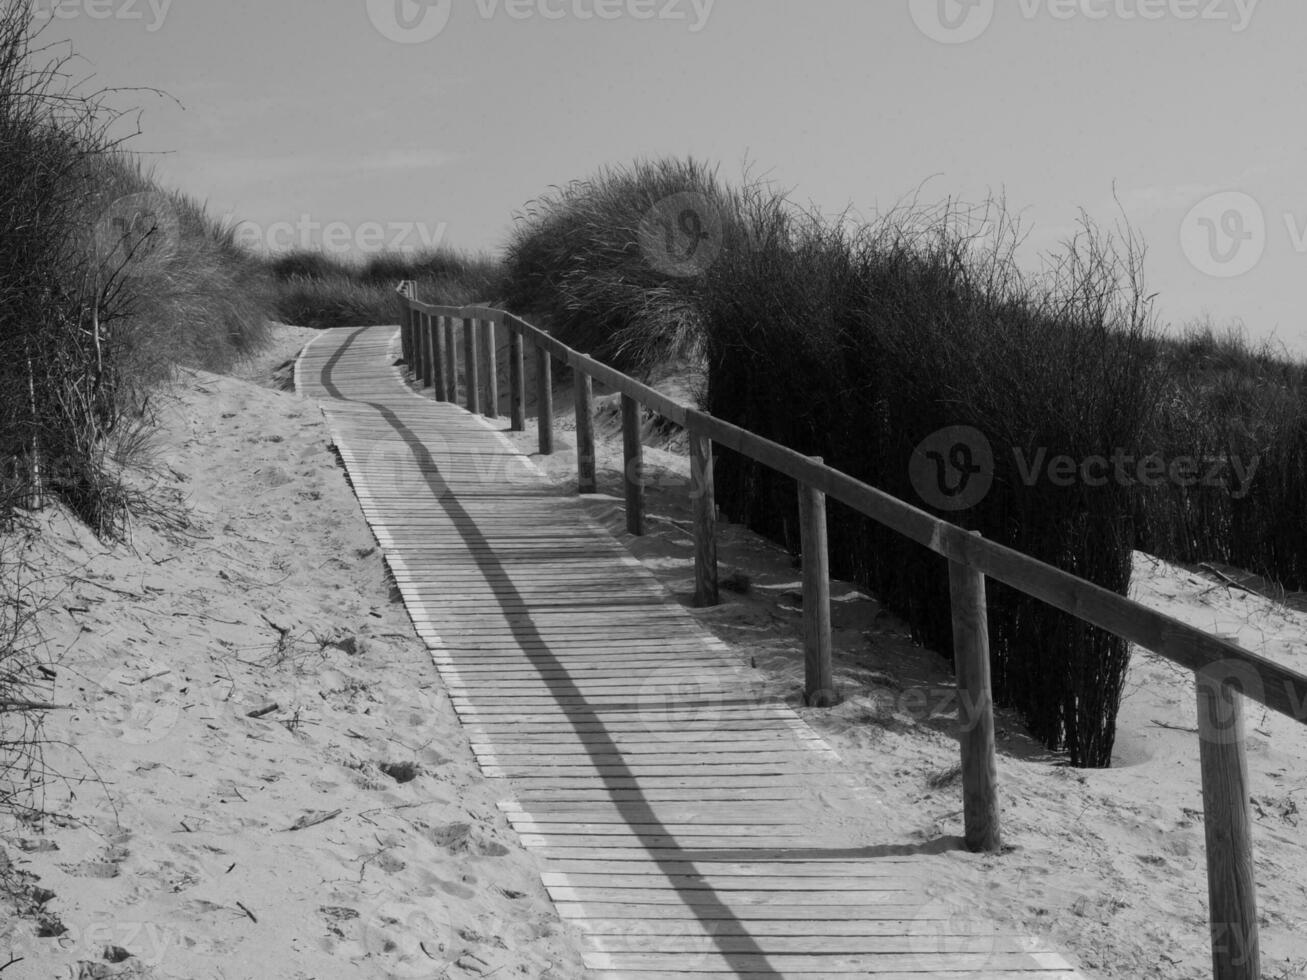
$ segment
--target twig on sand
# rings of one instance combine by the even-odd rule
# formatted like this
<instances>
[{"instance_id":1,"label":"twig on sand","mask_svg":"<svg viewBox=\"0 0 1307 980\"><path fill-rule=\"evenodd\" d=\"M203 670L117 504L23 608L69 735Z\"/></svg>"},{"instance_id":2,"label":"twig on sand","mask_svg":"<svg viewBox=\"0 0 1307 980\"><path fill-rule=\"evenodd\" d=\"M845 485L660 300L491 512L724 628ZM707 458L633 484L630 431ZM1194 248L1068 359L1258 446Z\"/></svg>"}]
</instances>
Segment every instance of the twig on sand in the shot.
<instances>
[{"instance_id":1,"label":"twig on sand","mask_svg":"<svg viewBox=\"0 0 1307 980\"><path fill-rule=\"evenodd\" d=\"M260 707L247 712L247 717L252 718L261 718L279 709L280 705L276 702L270 702Z\"/></svg>"},{"instance_id":2,"label":"twig on sand","mask_svg":"<svg viewBox=\"0 0 1307 980\"><path fill-rule=\"evenodd\" d=\"M328 812L313 812L305 814L296 820L286 831L290 832L305 829L329 821L340 815L344 811L338 809Z\"/></svg>"},{"instance_id":3,"label":"twig on sand","mask_svg":"<svg viewBox=\"0 0 1307 980\"><path fill-rule=\"evenodd\" d=\"M37 711L70 710L73 706L50 703L29 701L20 699L0 699L0 711Z\"/></svg>"},{"instance_id":4,"label":"twig on sand","mask_svg":"<svg viewBox=\"0 0 1307 980\"><path fill-rule=\"evenodd\" d=\"M240 901L236 901L236 905L249 917L251 921L257 924L258 920L254 913Z\"/></svg>"},{"instance_id":5,"label":"twig on sand","mask_svg":"<svg viewBox=\"0 0 1307 980\"><path fill-rule=\"evenodd\" d=\"M1191 727L1169 723L1158 719L1152 719L1152 724L1158 727L1190 733L1197 733L1198 729L1195 727Z\"/></svg>"}]
</instances>

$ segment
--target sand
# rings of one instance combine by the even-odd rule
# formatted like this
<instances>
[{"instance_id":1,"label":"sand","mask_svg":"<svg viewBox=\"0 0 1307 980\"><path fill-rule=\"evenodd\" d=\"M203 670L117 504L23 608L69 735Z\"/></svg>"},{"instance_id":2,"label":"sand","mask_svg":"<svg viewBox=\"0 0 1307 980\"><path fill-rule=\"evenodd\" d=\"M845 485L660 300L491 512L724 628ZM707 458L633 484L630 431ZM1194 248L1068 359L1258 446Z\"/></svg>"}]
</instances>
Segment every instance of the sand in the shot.
<instances>
[{"instance_id":1,"label":"sand","mask_svg":"<svg viewBox=\"0 0 1307 980\"><path fill-rule=\"evenodd\" d=\"M47 573L40 621L56 671L50 698L71 707L47 715L45 818L0 824L5 879L45 914L5 918L0 937L0 976L28 978L124 976L168 978L583 977L575 940L557 918L539 881L539 869L496 809L507 787L479 773L435 671L413 631L334 455L318 409L284 390L285 362L313 333L279 327L277 347L231 378L186 371L163 407L150 470L132 478L151 485L157 511L134 522L129 543L100 543L55 508L38 514L30 554ZM1139 653L1130 671L1114 770L1076 771L1026 737L1017 718L999 713L1005 854L981 857L952 850L957 898L981 917L1018 925L1074 957L1092 977L1185 978L1211 975L1192 680L1163 661ZM848 828L861 839L916 843L960 834L961 802L947 712L948 666L854 586L833 583L837 675L849 698L834 710L799 709L885 805ZM1277 979L1307 976L1307 730L1259 709L1248 713L1264 974ZM759 695L796 701L802 673L800 583L790 555L737 526L721 526L721 571L747 577L749 589L695 615L757 669ZM1307 616L1190 571L1138 556L1135 597L1307 671ZM679 440L651 430L650 529L631 549L687 606L692 588L686 463ZM620 441L613 398L600 396L601 494L588 498L594 515L625 539L617 491ZM563 482L575 478L565 393L559 393L559 452L541 462ZM40 920L64 932L37 937ZM533 452L533 431L513 437Z\"/></svg>"}]
</instances>

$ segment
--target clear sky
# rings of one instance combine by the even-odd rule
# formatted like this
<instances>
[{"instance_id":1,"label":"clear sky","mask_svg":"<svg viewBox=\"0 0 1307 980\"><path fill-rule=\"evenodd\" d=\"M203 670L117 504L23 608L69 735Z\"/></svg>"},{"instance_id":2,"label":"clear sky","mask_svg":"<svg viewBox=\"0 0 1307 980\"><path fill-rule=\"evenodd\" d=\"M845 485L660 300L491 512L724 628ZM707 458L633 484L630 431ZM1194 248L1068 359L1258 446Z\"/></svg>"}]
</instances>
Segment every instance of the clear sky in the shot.
<instances>
[{"instance_id":1,"label":"clear sky","mask_svg":"<svg viewBox=\"0 0 1307 980\"><path fill-rule=\"evenodd\" d=\"M1149 244L1148 272L1165 320L1178 323L1207 312L1221 323L1238 317L1257 338L1275 333L1294 353L1307 353L1307 318L1301 310L1307 261L1307 75L1303 69L1307 5L1297 0L496 0L38 0L50 38L71 38L98 86L162 88L177 102L137 91L116 98L145 107L137 150L150 154L162 179L210 202L212 212L247 220L246 235L272 244L320 244L322 227L339 222L332 244L418 246L426 239L478 250L502 243L515 211L551 186L636 157L690 154L720 163L723 177L737 179L746 164L824 210L872 212L918 190L929 201L1004 193L1040 248L1068 235L1081 208L1106 225L1124 213Z\"/></svg>"}]
</instances>

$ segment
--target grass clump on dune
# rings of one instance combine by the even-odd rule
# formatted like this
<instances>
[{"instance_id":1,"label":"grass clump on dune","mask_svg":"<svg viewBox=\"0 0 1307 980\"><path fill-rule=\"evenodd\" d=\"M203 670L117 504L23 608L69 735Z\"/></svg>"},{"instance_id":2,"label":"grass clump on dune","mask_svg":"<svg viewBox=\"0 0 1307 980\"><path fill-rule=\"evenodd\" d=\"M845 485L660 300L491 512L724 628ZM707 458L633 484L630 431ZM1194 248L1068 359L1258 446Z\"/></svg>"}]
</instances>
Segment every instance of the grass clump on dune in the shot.
<instances>
[{"instance_id":1,"label":"grass clump on dune","mask_svg":"<svg viewBox=\"0 0 1307 980\"><path fill-rule=\"evenodd\" d=\"M530 203L518 218L505 251L508 305L515 311L536 319L566 343L624 369L639 373L665 360L700 355L703 329L696 293L725 236L731 234L734 215L729 194L712 169L694 160L663 159L604 169L588 179L558 188Z\"/></svg>"},{"instance_id":2,"label":"grass clump on dune","mask_svg":"<svg viewBox=\"0 0 1307 980\"><path fill-rule=\"evenodd\" d=\"M396 319L395 288L402 279L416 281L418 298L427 303L453 306L496 301L503 287L501 264L493 257L442 248L413 254L393 252L376 255L364 261L311 250L297 250L265 260L276 282L274 305L277 317L282 321L312 328L359 326L390 323Z\"/></svg>"}]
</instances>

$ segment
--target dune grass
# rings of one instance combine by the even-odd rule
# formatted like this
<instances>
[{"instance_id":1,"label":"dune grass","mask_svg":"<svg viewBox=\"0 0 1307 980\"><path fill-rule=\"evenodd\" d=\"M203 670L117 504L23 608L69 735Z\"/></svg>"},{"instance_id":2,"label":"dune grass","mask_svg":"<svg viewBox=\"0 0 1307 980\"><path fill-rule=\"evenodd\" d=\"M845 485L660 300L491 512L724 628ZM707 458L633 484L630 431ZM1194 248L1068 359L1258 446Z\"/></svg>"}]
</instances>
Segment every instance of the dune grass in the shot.
<instances>
[{"instance_id":1,"label":"dune grass","mask_svg":"<svg viewBox=\"0 0 1307 980\"><path fill-rule=\"evenodd\" d=\"M395 288L402 279L416 281L420 300L448 306L499 300L504 286L502 267L496 258L444 248L415 253L381 253L362 260L302 249L265 260L275 281L273 305L277 319L313 329L393 323L396 319Z\"/></svg>"}]
</instances>

